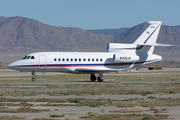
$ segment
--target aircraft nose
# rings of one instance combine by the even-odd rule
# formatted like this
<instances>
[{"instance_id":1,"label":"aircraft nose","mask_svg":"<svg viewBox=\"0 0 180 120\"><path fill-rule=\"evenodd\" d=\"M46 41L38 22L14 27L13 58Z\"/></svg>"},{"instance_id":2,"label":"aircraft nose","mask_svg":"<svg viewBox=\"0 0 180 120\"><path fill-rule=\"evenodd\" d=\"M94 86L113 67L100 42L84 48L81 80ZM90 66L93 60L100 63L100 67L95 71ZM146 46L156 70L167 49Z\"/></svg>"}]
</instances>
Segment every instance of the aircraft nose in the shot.
<instances>
[{"instance_id":1,"label":"aircraft nose","mask_svg":"<svg viewBox=\"0 0 180 120\"><path fill-rule=\"evenodd\" d=\"M7 67L7 68L12 69L14 66L13 62L12 64L11 62Z\"/></svg>"},{"instance_id":2,"label":"aircraft nose","mask_svg":"<svg viewBox=\"0 0 180 120\"><path fill-rule=\"evenodd\" d=\"M7 68L16 70L17 68L18 70L19 62L20 61L15 61L17 62L10 63L7 67Z\"/></svg>"}]
</instances>

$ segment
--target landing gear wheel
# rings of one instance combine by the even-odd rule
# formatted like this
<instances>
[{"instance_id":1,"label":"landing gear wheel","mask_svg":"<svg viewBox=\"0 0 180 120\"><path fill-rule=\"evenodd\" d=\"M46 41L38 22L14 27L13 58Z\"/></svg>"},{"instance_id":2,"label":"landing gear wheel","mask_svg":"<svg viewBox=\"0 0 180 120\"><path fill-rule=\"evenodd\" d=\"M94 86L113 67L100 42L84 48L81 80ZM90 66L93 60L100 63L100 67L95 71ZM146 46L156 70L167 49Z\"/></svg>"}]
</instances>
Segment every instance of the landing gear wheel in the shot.
<instances>
[{"instance_id":1,"label":"landing gear wheel","mask_svg":"<svg viewBox=\"0 0 180 120\"><path fill-rule=\"evenodd\" d=\"M99 76L98 78L98 82L103 82L103 78L102 80Z\"/></svg>"},{"instance_id":2,"label":"landing gear wheel","mask_svg":"<svg viewBox=\"0 0 180 120\"><path fill-rule=\"evenodd\" d=\"M90 79L92 82L96 81L96 77L95 74L91 74Z\"/></svg>"},{"instance_id":3,"label":"landing gear wheel","mask_svg":"<svg viewBox=\"0 0 180 120\"><path fill-rule=\"evenodd\" d=\"M32 76L32 81L35 82L36 80L35 76L36 78L36 75L34 71L33 70L31 74Z\"/></svg>"},{"instance_id":4,"label":"landing gear wheel","mask_svg":"<svg viewBox=\"0 0 180 120\"><path fill-rule=\"evenodd\" d=\"M32 78L32 81L35 82L36 80L36 78Z\"/></svg>"},{"instance_id":5,"label":"landing gear wheel","mask_svg":"<svg viewBox=\"0 0 180 120\"><path fill-rule=\"evenodd\" d=\"M103 75L104 74L100 72L97 80L99 81L97 82L102 82L104 80Z\"/></svg>"}]
</instances>

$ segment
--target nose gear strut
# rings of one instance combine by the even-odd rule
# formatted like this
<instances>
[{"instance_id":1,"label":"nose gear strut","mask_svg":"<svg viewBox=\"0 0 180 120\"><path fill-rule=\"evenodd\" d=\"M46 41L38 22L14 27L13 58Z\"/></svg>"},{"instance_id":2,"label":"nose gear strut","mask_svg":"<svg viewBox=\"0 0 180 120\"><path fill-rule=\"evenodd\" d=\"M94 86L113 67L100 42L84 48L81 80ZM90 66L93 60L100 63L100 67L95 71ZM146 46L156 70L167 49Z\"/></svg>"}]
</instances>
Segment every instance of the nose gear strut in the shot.
<instances>
[{"instance_id":1,"label":"nose gear strut","mask_svg":"<svg viewBox=\"0 0 180 120\"><path fill-rule=\"evenodd\" d=\"M31 74L32 76L32 81L35 82L36 80L35 76L36 78L36 74L33 70Z\"/></svg>"}]
</instances>

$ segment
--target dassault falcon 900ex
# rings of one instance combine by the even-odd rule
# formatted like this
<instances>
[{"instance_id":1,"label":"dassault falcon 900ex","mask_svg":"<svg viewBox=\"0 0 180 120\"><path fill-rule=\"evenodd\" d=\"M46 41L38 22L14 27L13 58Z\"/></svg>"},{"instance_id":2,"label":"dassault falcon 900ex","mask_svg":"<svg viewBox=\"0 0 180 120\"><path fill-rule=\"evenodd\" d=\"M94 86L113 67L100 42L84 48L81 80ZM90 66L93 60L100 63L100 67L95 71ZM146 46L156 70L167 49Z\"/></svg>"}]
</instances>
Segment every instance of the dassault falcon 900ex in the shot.
<instances>
[{"instance_id":1,"label":"dassault falcon 900ex","mask_svg":"<svg viewBox=\"0 0 180 120\"><path fill-rule=\"evenodd\" d=\"M110 72L118 72L126 70L143 65L148 64L159 61L163 58L162 57L153 53L155 45L156 46L171 46L171 45L156 43L156 42L162 22L160 21L148 21L149 25L147 29L136 39L134 43L130 44L113 43L109 43L108 46L108 52L42 52L32 53L27 55L20 60L19 60L8 65L8 68L21 71L21 72L25 72L28 71L32 73L32 81L35 81L35 72L60 72L80 74L90 74L90 80L92 81L96 81L96 77L95 74L100 74L97 78L98 81L101 82L103 81L103 73Z\"/></svg>"}]
</instances>

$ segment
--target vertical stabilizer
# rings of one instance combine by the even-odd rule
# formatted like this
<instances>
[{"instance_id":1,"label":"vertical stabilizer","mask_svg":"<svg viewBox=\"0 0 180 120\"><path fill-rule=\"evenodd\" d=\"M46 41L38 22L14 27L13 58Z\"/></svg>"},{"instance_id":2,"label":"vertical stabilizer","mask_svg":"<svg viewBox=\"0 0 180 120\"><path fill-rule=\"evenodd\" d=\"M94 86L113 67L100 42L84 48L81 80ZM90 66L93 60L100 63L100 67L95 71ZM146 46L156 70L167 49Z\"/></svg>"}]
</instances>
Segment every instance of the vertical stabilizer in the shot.
<instances>
[{"instance_id":1,"label":"vertical stabilizer","mask_svg":"<svg viewBox=\"0 0 180 120\"><path fill-rule=\"evenodd\" d=\"M108 46L108 51L111 52L120 52L128 54L153 54L154 48L156 46L171 46L173 45L166 44L156 43L161 26L162 22L160 21L149 21L148 23L150 24L148 28L137 38L133 44L114 43L109 43Z\"/></svg>"},{"instance_id":2,"label":"vertical stabilizer","mask_svg":"<svg viewBox=\"0 0 180 120\"><path fill-rule=\"evenodd\" d=\"M162 22L158 21L152 21L148 22L150 25L136 40L133 44L144 43L150 44L155 43L156 43L156 42L159 32L161 25Z\"/></svg>"},{"instance_id":3,"label":"vertical stabilizer","mask_svg":"<svg viewBox=\"0 0 180 120\"><path fill-rule=\"evenodd\" d=\"M148 23L150 24L148 28L139 36L133 44L137 44L135 45L142 44L155 44L157 40L157 39L160 29L162 22L160 21L149 21ZM148 54L152 54L154 50L154 46L144 46L143 49L140 50L144 50L142 51L147 52Z\"/></svg>"}]
</instances>

